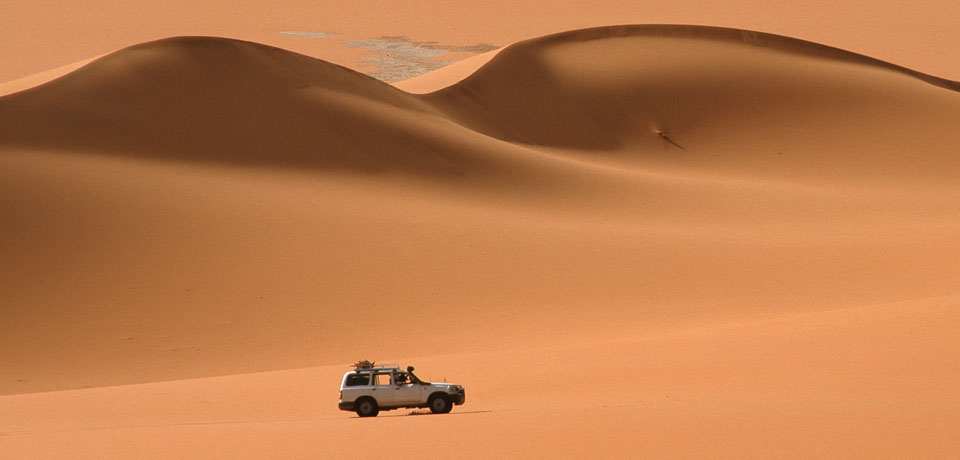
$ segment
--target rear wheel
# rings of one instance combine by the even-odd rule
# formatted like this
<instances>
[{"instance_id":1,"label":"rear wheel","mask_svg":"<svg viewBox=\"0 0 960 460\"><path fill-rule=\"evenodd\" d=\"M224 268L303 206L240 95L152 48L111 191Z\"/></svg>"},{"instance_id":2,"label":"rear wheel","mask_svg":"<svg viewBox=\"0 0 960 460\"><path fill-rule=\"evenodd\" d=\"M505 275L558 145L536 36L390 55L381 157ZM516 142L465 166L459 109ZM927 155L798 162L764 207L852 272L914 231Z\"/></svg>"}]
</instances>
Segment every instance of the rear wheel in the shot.
<instances>
[{"instance_id":1,"label":"rear wheel","mask_svg":"<svg viewBox=\"0 0 960 460\"><path fill-rule=\"evenodd\" d=\"M371 398L364 398L357 401L355 407L356 412L359 417L374 417L378 415L379 411L379 407L375 400Z\"/></svg>"},{"instance_id":2,"label":"rear wheel","mask_svg":"<svg viewBox=\"0 0 960 460\"><path fill-rule=\"evenodd\" d=\"M429 403L430 411L436 414L449 413L452 409L452 404L448 398L444 395L435 395L430 399Z\"/></svg>"}]
</instances>

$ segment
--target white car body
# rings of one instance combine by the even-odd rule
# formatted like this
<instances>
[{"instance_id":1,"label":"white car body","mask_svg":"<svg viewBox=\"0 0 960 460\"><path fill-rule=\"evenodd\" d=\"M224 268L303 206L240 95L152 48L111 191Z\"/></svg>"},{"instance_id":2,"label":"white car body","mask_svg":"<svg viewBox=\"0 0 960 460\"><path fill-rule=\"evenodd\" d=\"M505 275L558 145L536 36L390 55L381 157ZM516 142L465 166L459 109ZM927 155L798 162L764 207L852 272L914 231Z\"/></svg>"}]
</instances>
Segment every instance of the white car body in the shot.
<instances>
[{"instance_id":1,"label":"white car body","mask_svg":"<svg viewBox=\"0 0 960 460\"><path fill-rule=\"evenodd\" d=\"M344 374L340 389L340 400L338 405L341 410L356 411L361 417L374 416L381 410L391 410L401 408L430 408L433 413L448 413L454 405L462 405L465 401L465 389L458 384L422 382L413 373L413 367L409 367L405 370L393 365L384 365L375 367L358 367Z\"/></svg>"}]
</instances>

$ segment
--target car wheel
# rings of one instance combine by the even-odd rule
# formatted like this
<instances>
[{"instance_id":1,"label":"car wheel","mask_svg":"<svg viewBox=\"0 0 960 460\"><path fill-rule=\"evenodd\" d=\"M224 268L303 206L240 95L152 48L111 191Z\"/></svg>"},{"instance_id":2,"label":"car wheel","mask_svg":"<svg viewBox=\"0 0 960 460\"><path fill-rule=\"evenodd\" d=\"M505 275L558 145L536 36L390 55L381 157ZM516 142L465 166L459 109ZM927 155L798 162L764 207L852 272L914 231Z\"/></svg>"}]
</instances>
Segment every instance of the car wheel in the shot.
<instances>
[{"instance_id":1,"label":"car wheel","mask_svg":"<svg viewBox=\"0 0 960 460\"><path fill-rule=\"evenodd\" d=\"M452 409L452 405L450 401L446 396L442 395L437 395L430 399L429 405L431 412L436 413L434 414L449 413Z\"/></svg>"},{"instance_id":2,"label":"car wheel","mask_svg":"<svg viewBox=\"0 0 960 460\"><path fill-rule=\"evenodd\" d=\"M371 398L364 398L356 402L355 410L359 417L374 417L378 415L379 411L379 407L375 400Z\"/></svg>"}]
</instances>

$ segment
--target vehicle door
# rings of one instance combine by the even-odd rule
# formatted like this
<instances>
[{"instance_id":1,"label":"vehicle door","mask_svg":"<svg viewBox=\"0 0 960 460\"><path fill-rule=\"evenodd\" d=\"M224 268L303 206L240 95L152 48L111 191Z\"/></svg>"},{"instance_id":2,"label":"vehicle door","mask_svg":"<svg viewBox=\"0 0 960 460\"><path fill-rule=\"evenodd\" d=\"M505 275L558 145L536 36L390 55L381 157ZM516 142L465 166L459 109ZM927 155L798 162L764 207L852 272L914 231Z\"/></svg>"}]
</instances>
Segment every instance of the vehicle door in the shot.
<instances>
[{"instance_id":1,"label":"vehicle door","mask_svg":"<svg viewBox=\"0 0 960 460\"><path fill-rule=\"evenodd\" d=\"M393 383L392 377L390 372L379 372L374 375L371 388L371 394L377 401L381 407L387 407L392 406L396 403L395 386Z\"/></svg>"},{"instance_id":2,"label":"vehicle door","mask_svg":"<svg viewBox=\"0 0 960 460\"><path fill-rule=\"evenodd\" d=\"M366 394L369 394L371 387L370 383L371 375L370 373L350 373L345 376L343 384L341 387L341 396L344 401L354 401L359 397Z\"/></svg>"},{"instance_id":3,"label":"vehicle door","mask_svg":"<svg viewBox=\"0 0 960 460\"><path fill-rule=\"evenodd\" d=\"M422 398L422 385L412 384L408 374L404 372L401 372L395 375L395 392L396 398L395 400L398 405L409 404L418 404L424 402Z\"/></svg>"}]
</instances>

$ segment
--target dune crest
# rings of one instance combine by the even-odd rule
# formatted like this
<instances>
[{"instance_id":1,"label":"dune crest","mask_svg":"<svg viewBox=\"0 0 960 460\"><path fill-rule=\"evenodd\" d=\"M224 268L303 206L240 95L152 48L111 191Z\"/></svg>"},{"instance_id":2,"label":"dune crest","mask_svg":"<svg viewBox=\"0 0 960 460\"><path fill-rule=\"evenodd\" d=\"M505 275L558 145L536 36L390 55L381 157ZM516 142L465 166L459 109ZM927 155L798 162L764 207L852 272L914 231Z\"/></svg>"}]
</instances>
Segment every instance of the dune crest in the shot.
<instances>
[{"instance_id":1,"label":"dune crest","mask_svg":"<svg viewBox=\"0 0 960 460\"><path fill-rule=\"evenodd\" d=\"M757 32L701 26L642 25L606 27L567 32L517 43L504 49L481 69L457 84L427 97L470 128L503 140L556 147L590 149L642 148L649 151L685 137L694 148L699 148L699 134L710 134L702 139L705 148L715 148L731 140L720 131L736 136L737 143L768 137L768 132L790 125L793 132L842 131L847 124L862 124L864 115L875 119L877 132L886 132L903 120L899 114L884 122L876 113L939 110L944 118L957 117L955 102L944 108L943 99L955 100L954 95L941 95L937 87L956 93L960 84L838 49L796 39ZM895 97L912 90L911 97Z\"/></svg>"},{"instance_id":2,"label":"dune crest","mask_svg":"<svg viewBox=\"0 0 960 460\"><path fill-rule=\"evenodd\" d=\"M436 91L456 84L475 72L504 48L500 48L473 56L436 70L408 79L393 83L394 86L404 91L416 94L424 94Z\"/></svg>"},{"instance_id":3,"label":"dune crest","mask_svg":"<svg viewBox=\"0 0 960 460\"><path fill-rule=\"evenodd\" d=\"M702 26L643 25L595 28L552 35L511 45L464 80L430 95L412 95L343 67L267 46L233 40L197 37L167 39L123 49L53 82L0 99L0 142L24 148L98 151L189 160L355 169L362 171L395 170L462 174L476 164L485 141L476 139L474 149L448 148L464 137L487 137L531 147L610 151L627 150L661 154L737 149L783 150L797 142L815 142L809 134L816 131L824 149L838 142L858 145L865 153L899 141L902 129L913 132L927 150L940 150L958 140L939 120L954 121L959 115L956 93L960 84L827 46L764 33ZM844 157L829 165L842 171L861 158ZM939 169L956 170L956 161L938 157ZM778 131L779 146L767 141ZM872 135L857 136L866 128Z\"/></svg>"},{"instance_id":4,"label":"dune crest","mask_svg":"<svg viewBox=\"0 0 960 460\"><path fill-rule=\"evenodd\" d=\"M240 41L205 37L179 37L138 45L113 53L57 80L2 99L0 142L19 147L111 153L200 161L222 161L247 164L308 165L375 170L391 164L395 168L429 166L420 153L421 147L404 132L402 118L391 112L418 113L424 111L423 104L384 83L337 65L267 46ZM379 151L384 144L394 147L388 152Z\"/></svg>"}]
</instances>

